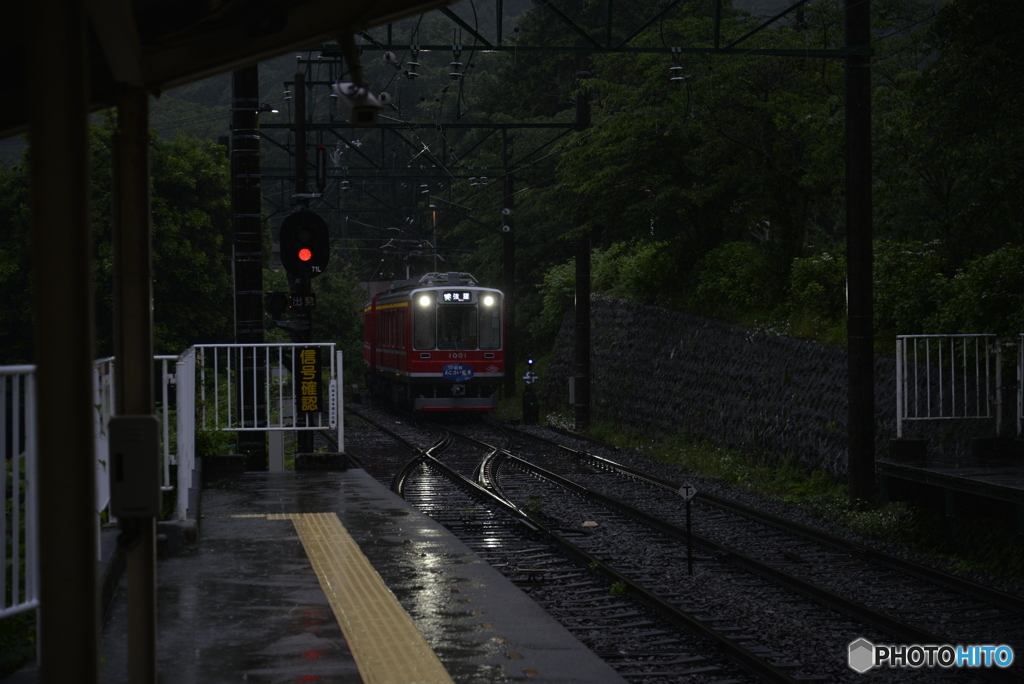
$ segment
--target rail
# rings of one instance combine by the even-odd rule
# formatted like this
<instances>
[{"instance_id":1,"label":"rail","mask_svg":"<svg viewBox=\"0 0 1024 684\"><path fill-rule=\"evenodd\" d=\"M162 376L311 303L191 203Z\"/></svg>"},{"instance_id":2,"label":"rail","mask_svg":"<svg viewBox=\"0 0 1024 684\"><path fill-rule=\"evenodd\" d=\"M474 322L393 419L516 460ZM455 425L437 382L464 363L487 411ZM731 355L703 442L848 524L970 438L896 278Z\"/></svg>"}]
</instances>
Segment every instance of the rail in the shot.
<instances>
[{"instance_id":1,"label":"rail","mask_svg":"<svg viewBox=\"0 0 1024 684\"><path fill-rule=\"evenodd\" d=\"M1001 419L1002 404L998 388L1002 386L1001 345L993 334L963 334L959 335L902 335L897 337L896 363L897 438L903 438L904 423L912 421L996 419L997 425Z\"/></svg>"},{"instance_id":2,"label":"rail","mask_svg":"<svg viewBox=\"0 0 1024 684\"><path fill-rule=\"evenodd\" d=\"M0 524L4 538L0 553L0 587L3 593L0 602L0 619L38 608L38 545L36 473L35 365L0 367L0 448L2 452L4 469L0 470L0 491L4 492L5 502L0 511Z\"/></svg>"}]
</instances>

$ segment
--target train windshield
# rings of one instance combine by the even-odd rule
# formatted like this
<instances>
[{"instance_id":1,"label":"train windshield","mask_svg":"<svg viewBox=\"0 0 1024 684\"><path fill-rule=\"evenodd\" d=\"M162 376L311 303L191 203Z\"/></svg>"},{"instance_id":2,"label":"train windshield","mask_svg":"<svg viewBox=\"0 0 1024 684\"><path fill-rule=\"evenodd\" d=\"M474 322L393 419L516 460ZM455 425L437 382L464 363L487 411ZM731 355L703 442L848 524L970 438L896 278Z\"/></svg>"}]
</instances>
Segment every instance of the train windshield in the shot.
<instances>
[{"instance_id":1,"label":"train windshield","mask_svg":"<svg viewBox=\"0 0 1024 684\"><path fill-rule=\"evenodd\" d=\"M413 324L413 341L415 349L436 349L436 310L433 299L428 295L422 295L414 305Z\"/></svg>"},{"instance_id":2,"label":"train windshield","mask_svg":"<svg viewBox=\"0 0 1024 684\"><path fill-rule=\"evenodd\" d=\"M437 307L437 348L443 350L468 350L477 348L478 336L477 306L448 306L442 305Z\"/></svg>"},{"instance_id":3,"label":"train windshield","mask_svg":"<svg viewBox=\"0 0 1024 684\"><path fill-rule=\"evenodd\" d=\"M501 322L501 305L499 297L485 296L479 308L479 348L483 350L497 350L501 348L502 339Z\"/></svg>"},{"instance_id":4,"label":"train windshield","mask_svg":"<svg viewBox=\"0 0 1024 684\"><path fill-rule=\"evenodd\" d=\"M501 316L502 308L500 295L484 294L478 304L456 304L448 305L438 302L432 293L422 293L414 297L413 310L413 344L415 349L422 350L436 349L445 350L500 350L502 342Z\"/></svg>"}]
</instances>

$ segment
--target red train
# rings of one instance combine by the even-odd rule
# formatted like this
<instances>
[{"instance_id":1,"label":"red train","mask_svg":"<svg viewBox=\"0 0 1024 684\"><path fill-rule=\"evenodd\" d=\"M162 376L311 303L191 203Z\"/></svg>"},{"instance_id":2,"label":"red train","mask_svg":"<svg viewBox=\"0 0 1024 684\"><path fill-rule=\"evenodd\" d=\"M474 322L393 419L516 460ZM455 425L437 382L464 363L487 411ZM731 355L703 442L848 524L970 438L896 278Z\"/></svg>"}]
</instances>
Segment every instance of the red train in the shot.
<instances>
[{"instance_id":1,"label":"red train","mask_svg":"<svg viewBox=\"0 0 1024 684\"><path fill-rule=\"evenodd\" d=\"M367 388L374 397L418 411L488 411L496 408L505 368L504 347L504 297L500 290L478 286L476 279L468 273L427 273L419 279L396 282L390 289L373 297L364 309L364 358Z\"/></svg>"}]
</instances>

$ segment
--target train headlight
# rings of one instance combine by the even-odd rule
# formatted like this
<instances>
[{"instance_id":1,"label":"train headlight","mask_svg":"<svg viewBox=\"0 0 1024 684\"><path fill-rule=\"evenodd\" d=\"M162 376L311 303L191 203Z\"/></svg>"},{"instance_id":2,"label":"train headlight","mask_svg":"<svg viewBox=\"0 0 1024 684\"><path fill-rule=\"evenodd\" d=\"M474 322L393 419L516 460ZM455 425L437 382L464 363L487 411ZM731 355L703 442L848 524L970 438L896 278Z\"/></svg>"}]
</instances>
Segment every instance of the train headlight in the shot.
<instances>
[{"instance_id":1,"label":"train headlight","mask_svg":"<svg viewBox=\"0 0 1024 684\"><path fill-rule=\"evenodd\" d=\"M495 300L493 296L488 295L484 297L483 301L484 305L489 307L493 305Z\"/></svg>"},{"instance_id":2,"label":"train headlight","mask_svg":"<svg viewBox=\"0 0 1024 684\"><path fill-rule=\"evenodd\" d=\"M430 306L431 302L431 298L427 295L422 295L419 299L419 304L424 307Z\"/></svg>"}]
</instances>

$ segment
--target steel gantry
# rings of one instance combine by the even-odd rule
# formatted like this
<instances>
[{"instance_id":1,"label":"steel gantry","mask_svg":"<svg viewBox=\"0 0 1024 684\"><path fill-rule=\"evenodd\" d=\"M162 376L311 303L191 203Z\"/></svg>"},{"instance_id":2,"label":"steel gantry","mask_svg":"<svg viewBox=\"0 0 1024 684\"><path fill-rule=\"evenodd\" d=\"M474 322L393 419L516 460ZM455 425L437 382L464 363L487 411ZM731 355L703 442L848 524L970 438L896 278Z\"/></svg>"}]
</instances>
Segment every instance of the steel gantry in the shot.
<instances>
[{"instance_id":1,"label":"steel gantry","mask_svg":"<svg viewBox=\"0 0 1024 684\"><path fill-rule=\"evenodd\" d=\"M636 44L638 36L685 5L684 0L668 0L660 10L625 27L617 19L633 5L606 0L599 20L587 15L589 29L551 0L535 0L535 4L569 29L577 44L532 46L505 37L503 0L495 0L493 34L448 8L439 9L472 44L426 44L396 41L393 23L381 28L377 37L363 31L363 53L407 52L414 56L435 52L453 52L453 68L462 53L489 52L602 54L613 53L639 54L808 57L843 60L845 67L846 119L846 192L848 275L848 405L850 502L854 503L874 499L874 404L872 302L872 255L870 99L871 49L870 4L867 0L845 0L845 38L843 48L793 48L745 47L746 41L792 15L799 24L807 0L780 3L780 11L738 36L723 35L723 0L713 0L710 6L712 31L707 45L653 46ZM390 187L391 193L364 192L365 205L324 199L325 208L338 214L377 213L380 223L435 210L429 203L416 202L417 193L398 192L398 188L427 186L426 198L440 201L455 214L487 226L466 211L465 199L453 195L453 184L495 169L503 188L500 207L508 212L513 204L515 174L528 168L539 148L513 160L508 147L508 131L545 127L555 134L544 144L545 148L580 125L578 121L559 124L530 124L398 121L375 125L380 160L354 147L354 164L338 165L331 175L367 186ZM353 149L350 124L330 120L305 124L322 145L325 137ZM499 166L465 163L472 153L497 131L502 134ZM430 161L421 168L388 166L388 150L401 149ZM452 132L482 129L488 133L457 155L448 136ZM340 75L341 52L336 44L323 44L305 64L334 62ZM589 418L588 377L577 377L577 395L584 403L577 412L581 428ZM439 151L415 143L410 137L429 129L440 136ZM515 290L514 251L504 259L505 287L510 294ZM590 350L577 351L577 371L589 376L589 364L579 360ZM587 321L578 321L577 340L588 341ZM506 251L514 250L514 234L503 238ZM284 181L286 174L269 172L266 179ZM294 124L270 125L264 129L294 129ZM447 197L429 192L431 188L447 191ZM514 392L514 365L509 374L513 381L507 389ZM512 225L497 219L489 227ZM272 140L275 145L291 153L287 146ZM271 202L283 211L286 202ZM329 84L310 80L309 86ZM436 230L431 248L437 250Z\"/></svg>"}]
</instances>

